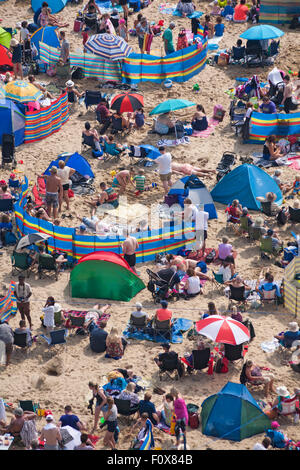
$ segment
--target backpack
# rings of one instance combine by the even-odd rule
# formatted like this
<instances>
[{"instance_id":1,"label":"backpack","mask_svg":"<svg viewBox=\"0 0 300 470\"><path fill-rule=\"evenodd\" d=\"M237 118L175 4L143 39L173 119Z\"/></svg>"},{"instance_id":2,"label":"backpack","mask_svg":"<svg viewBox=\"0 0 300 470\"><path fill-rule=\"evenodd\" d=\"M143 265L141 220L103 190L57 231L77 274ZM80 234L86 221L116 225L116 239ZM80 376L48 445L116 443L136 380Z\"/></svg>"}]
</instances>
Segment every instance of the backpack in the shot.
<instances>
[{"instance_id":1,"label":"backpack","mask_svg":"<svg viewBox=\"0 0 300 470\"><path fill-rule=\"evenodd\" d=\"M193 429L197 429L198 428L200 423L198 409L199 411L199 406L194 404L190 404L187 404L188 417L188 422L189 426Z\"/></svg>"},{"instance_id":2,"label":"backpack","mask_svg":"<svg viewBox=\"0 0 300 470\"><path fill-rule=\"evenodd\" d=\"M71 74L71 78L72 80L77 79L83 79L84 77L84 72L82 68L80 67L76 67L72 70Z\"/></svg>"},{"instance_id":3,"label":"backpack","mask_svg":"<svg viewBox=\"0 0 300 470\"><path fill-rule=\"evenodd\" d=\"M244 364L241 371L240 378L240 383L244 385L247 383L247 378L245 370L246 372L246 364Z\"/></svg>"},{"instance_id":4,"label":"backpack","mask_svg":"<svg viewBox=\"0 0 300 470\"><path fill-rule=\"evenodd\" d=\"M287 222L288 218L286 209L284 208L282 208L279 212L277 216L277 224L280 226L284 226Z\"/></svg>"},{"instance_id":5,"label":"backpack","mask_svg":"<svg viewBox=\"0 0 300 470\"><path fill-rule=\"evenodd\" d=\"M210 264L215 259L216 253L214 249L212 249L210 253L208 253L205 259L206 264Z\"/></svg>"},{"instance_id":6,"label":"backpack","mask_svg":"<svg viewBox=\"0 0 300 470\"><path fill-rule=\"evenodd\" d=\"M215 105L214 108L213 115L213 119L215 119L221 122L222 122L225 114L225 111L222 105Z\"/></svg>"}]
</instances>

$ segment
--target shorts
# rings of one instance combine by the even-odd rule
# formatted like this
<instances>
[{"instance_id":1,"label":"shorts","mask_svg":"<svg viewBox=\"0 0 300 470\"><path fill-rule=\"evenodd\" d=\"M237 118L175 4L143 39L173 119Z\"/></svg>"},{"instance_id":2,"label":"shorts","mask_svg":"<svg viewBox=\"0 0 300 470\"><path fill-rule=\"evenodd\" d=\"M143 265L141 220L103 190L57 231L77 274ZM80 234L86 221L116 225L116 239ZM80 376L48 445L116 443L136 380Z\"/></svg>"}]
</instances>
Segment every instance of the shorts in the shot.
<instances>
[{"instance_id":1,"label":"shorts","mask_svg":"<svg viewBox=\"0 0 300 470\"><path fill-rule=\"evenodd\" d=\"M67 191L69 188L69 183L65 184L62 185L64 191Z\"/></svg>"},{"instance_id":2,"label":"shorts","mask_svg":"<svg viewBox=\"0 0 300 470\"><path fill-rule=\"evenodd\" d=\"M115 431L117 427L117 420L113 421L107 421L107 431L109 432L113 432L111 433L115 432Z\"/></svg>"},{"instance_id":3,"label":"shorts","mask_svg":"<svg viewBox=\"0 0 300 470\"><path fill-rule=\"evenodd\" d=\"M114 177L112 185L112 187L118 187L120 184L116 177Z\"/></svg>"},{"instance_id":4,"label":"shorts","mask_svg":"<svg viewBox=\"0 0 300 470\"><path fill-rule=\"evenodd\" d=\"M52 193L46 192L46 204L49 206L53 206L53 208L55 208L59 206L58 193Z\"/></svg>"},{"instance_id":5,"label":"shorts","mask_svg":"<svg viewBox=\"0 0 300 470\"><path fill-rule=\"evenodd\" d=\"M136 254L129 255L125 254L124 256L124 260L128 263L130 267L134 267L136 263Z\"/></svg>"},{"instance_id":6,"label":"shorts","mask_svg":"<svg viewBox=\"0 0 300 470\"><path fill-rule=\"evenodd\" d=\"M257 385L262 384L266 384L271 383L269 382L275 378L273 374L269 373L271 374L266 374L257 377L257 381L255 382Z\"/></svg>"},{"instance_id":7,"label":"shorts","mask_svg":"<svg viewBox=\"0 0 300 470\"><path fill-rule=\"evenodd\" d=\"M128 1L126 0L119 0L119 4L120 6L124 6L127 5Z\"/></svg>"},{"instance_id":8,"label":"shorts","mask_svg":"<svg viewBox=\"0 0 300 470\"><path fill-rule=\"evenodd\" d=\"M161 181L167 181L171 179L171 177L172 173L171 172L167 174L160 174L160 177Z\"/></svg>"},{"instance_id":9,"label":"shorts","mask_svg":"<svg viewBox=\"0 0 300 470\"><path fill-rule=\"evenodd\" d=\"M179 437L180 433L180 429L184 434L186 427L185 419L184 418L176 421L175 430L175 436L178 437Z\"/></svg>"},{"instance_id":10,"label":"shorts","mask_svg":"<svg viewBox=\"0 0 300 470\"><path fill-rule=\"evenodd\" d=\"M17 302L17 306L19 311L21 315L29 315L30 313L30 303L28 302Z\"/></svg>"}]
</instances>

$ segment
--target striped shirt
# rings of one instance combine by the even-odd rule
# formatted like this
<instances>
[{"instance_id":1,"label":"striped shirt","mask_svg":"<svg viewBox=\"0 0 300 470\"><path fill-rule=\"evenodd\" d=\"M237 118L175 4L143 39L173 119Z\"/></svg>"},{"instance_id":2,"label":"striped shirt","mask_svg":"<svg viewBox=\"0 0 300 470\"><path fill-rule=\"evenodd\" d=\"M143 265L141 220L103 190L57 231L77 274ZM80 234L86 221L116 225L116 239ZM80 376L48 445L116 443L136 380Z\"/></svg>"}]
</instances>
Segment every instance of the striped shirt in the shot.
<instances>
[{"instance_id":1,"label":"striped shirt","mask_svg":"<svg viewBox=\"0 0 300 470\"><path fill-rule=\"evenodd\" d=\"M134 180L136 185L136 189L140 191L143 191L145 187L145 176L140 175L136 175L133 179Z\"/></svg>"}]
</instances>

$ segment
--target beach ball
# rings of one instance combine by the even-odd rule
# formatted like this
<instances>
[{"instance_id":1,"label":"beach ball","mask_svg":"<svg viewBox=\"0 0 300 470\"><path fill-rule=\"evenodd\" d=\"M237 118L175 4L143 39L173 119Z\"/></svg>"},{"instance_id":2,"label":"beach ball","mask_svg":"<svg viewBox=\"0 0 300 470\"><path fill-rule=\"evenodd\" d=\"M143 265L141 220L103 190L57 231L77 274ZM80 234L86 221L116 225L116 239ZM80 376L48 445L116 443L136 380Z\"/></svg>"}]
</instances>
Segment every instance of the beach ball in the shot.
<instances>
[{"instance_id":1,"label":"beach ball","mask_svg":"<svg viewBox=\"0 0 300 470\"><path fill-rule=\"evenodd\" d=\"M170 88L172 87L172 81L170 79L166 79L163 83L165 88L169 89Z\"/></svg>"}]
</instances>

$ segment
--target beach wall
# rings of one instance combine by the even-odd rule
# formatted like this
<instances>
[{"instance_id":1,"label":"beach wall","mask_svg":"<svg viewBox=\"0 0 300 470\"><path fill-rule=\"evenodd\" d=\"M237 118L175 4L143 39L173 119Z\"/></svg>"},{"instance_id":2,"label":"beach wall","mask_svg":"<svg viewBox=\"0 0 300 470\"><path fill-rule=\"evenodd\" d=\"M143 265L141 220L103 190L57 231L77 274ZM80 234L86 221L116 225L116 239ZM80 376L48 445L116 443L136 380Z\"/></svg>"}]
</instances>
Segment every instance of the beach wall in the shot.
<instances>
[{"instance_id":1,"label":"beach wall","mask_svg":"<svg viewBox=\"0 0 300 470\"><path fill-rule=\"evenodd\" d=\"M283 138L291 135L300 136L300 113L286 114L268 114L253 112L251 117L249 139L244 143L259 144L263 144L266 137L273 134L278 138Z\"/></svg>"},{"instance_id":2,"label":"beach wall","mask_svg":"<svg viewBox=\"0 0 300 470\"><path fill-rule=\"evenodd\" d=\"M122 255L122 250L121 245L125 238L116 235L102 236L96 234L84 235L77 234L75 228L56 226L46 221L38 219L29 215L24 208L27 201L28 187L28 181L25 176L25 182L22 186L22 197L15 205L15 215L17 230L20 237L35 232L41 232L50 235L48 242L49 251L56 249L61 250L67 253L69 258L76 262L82 256L95 251L112 251ZM171 226L161 229L141 232L132 234L139 241L139 248L137 252L137 263L154 260L157 253L176 253L179 249L187 247L194 242L194 228L192 224L184 224L186 225Z\"/></svg>"},{"instance_id":3,"label":"beach wall","mask_svg":"<svg viewBox=\"0 0 300 470\"><path fill-rule=\"evenodd\" d=\"M278 24L286 24L291 22L293 16L300 16L300 4L299 0L261 0L260 11L260 19L259 17L261 23Z\"/></svg>"},{"instance_id":4,"label":"beach wall","mask_svg":"<svg viewBox=\"0 0 300 470\"><path fill-rule=\"evenodd\" d=\"M29 143L41 140L58 131L61 127L69 118L68 99L66 91L55 101L51 103L51 105L45 108L31 112L25 112L25 126L24 143Z\"/></svg>"}]
</instances>

